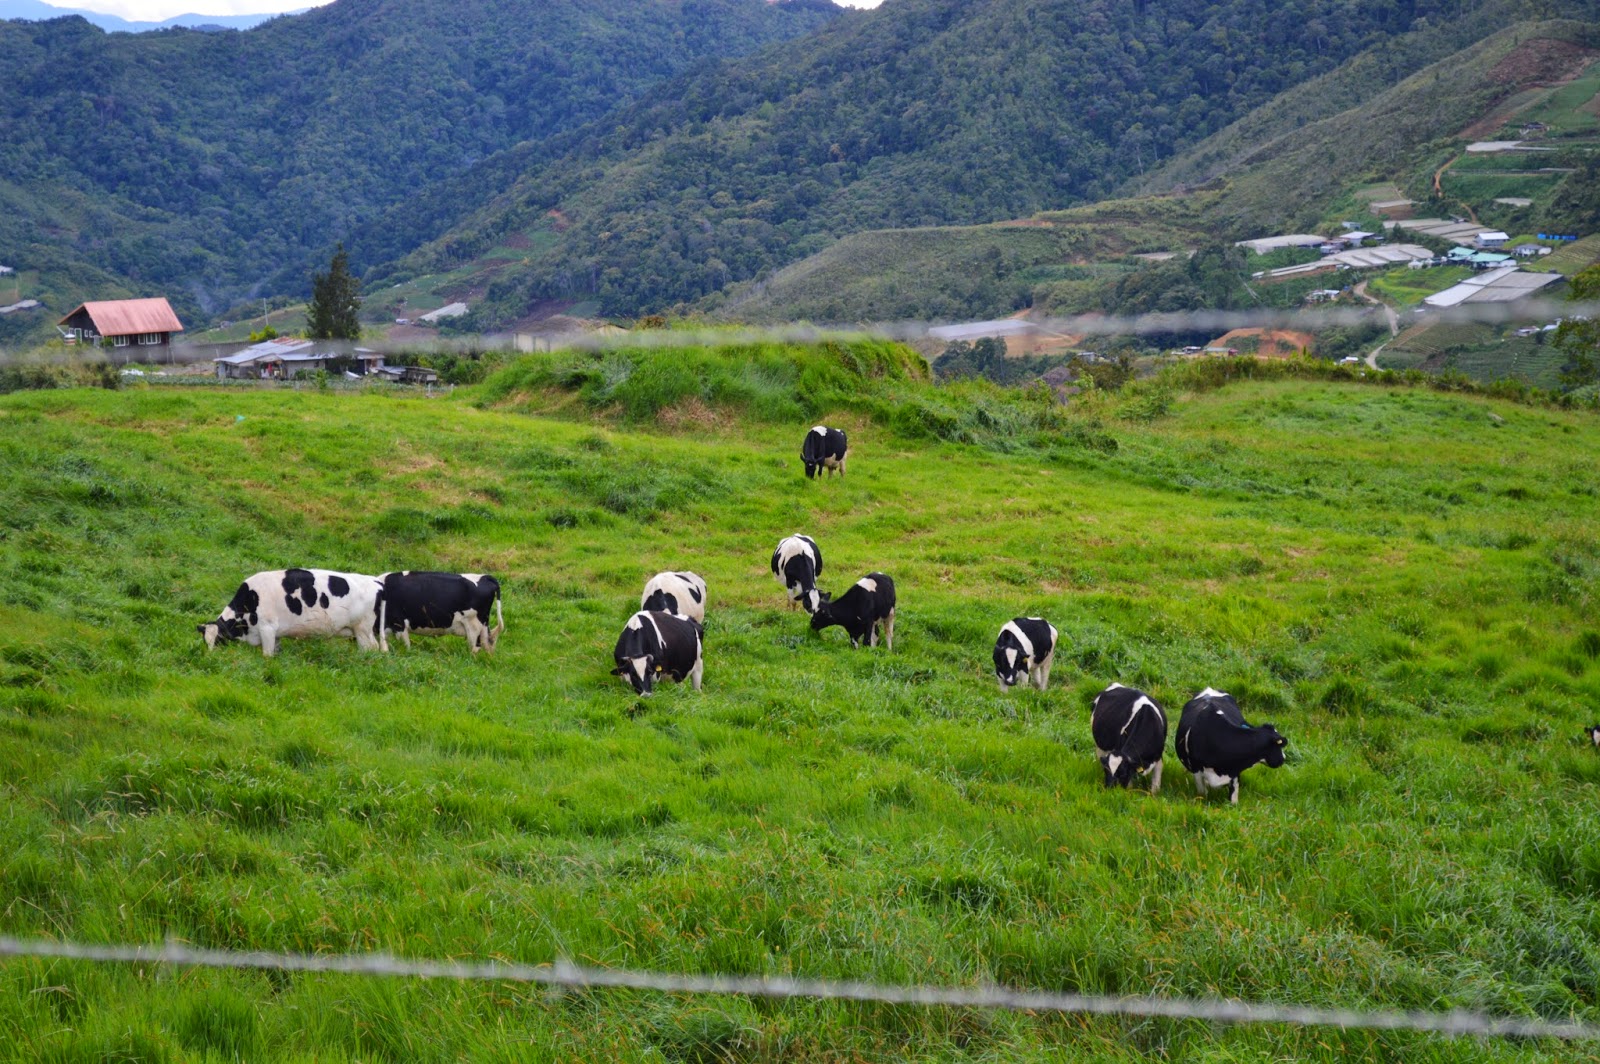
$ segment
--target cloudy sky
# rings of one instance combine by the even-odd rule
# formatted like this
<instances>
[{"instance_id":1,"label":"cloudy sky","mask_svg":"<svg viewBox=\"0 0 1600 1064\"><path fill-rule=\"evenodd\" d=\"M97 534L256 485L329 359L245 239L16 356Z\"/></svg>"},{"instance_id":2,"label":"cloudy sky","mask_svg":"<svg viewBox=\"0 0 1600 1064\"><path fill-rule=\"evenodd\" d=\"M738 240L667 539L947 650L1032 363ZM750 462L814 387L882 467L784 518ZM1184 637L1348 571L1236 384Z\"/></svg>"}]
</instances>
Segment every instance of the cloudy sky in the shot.
<instances>
[{"instance_id":1,"label":"cloudy sky","mask_svg":"<svg viewBox=\"0 0 1600 1064\"><path fill-rule=\"evenodd\" d=\"M230 15L290 11L319 5L302 0L75 0L44 0L55 6L89 10L117 16L132 21L156 22L182 14ZM836 0L851 7L875 7L883 0Z\"/></svg>"}]
</instances>

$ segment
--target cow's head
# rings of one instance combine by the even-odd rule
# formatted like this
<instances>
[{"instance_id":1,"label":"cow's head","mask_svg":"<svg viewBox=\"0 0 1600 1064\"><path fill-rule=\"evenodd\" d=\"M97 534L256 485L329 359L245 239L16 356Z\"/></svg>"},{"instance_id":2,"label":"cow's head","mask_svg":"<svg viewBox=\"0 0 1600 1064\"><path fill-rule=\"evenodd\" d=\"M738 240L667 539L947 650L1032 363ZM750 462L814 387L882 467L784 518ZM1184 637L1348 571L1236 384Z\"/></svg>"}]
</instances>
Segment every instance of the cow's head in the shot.
<instances>
[{"instance_id":1,"label":"cow's head","mask_svg":"<svg viewBox=\"0 0 1600 1064\"><path fill-rule=\"evenodd\" d=\"M1105 771L1104 787L1127 787L1133 782L1138 770L1134 760L1121 753L1113 753L1105 758L1103 765Z\"/></svg>"},{"instance_id":2,"label":"cow's head","mask_svg":"<svg viewBox=\"0 0 1600 1064\"><path fill-rule=\"evenodd\" d=\"M810 626L813 631L820 631L830 626L844 623L834 613L829 593L814 589L802 597L801 602L811 617Z\"/></svg>"},{"instance_id":3,"label":"cow's head","mask_svg":"<svg viewBox=\"0 0 1600 1064\"><path fill-rule=\"evenodd\" d=\"M1015 646L1002 646L997 644L994 650L994 663L996 675L1003 686L1008 688L1017 684L1027 673L1031 667L1031 659Z\"/></svg>"},{"instance_id":4,"label":"cow's head","mask_svg":"<svg viewBox=\"0 0 1600 1064\"><path fill-rule=\"evenodd\" d=\"M806 475L808 479L813 479L820 468L820 463L810 461L803 458Z\"/></svg>"},{"instance_id":5,"label":"cow's head","mask_svg":"<svg viewBox=\"0 0 1600 1064\"><path fill-rule=\"evenodd\" d=\"M204 637L206 648L211 649L220 641L242 640L248 634L249 626L246 620L233 616L231 607L224 610L218 618L211 622L197 625L197 631Z\"/></svg>"},{"instance_id":6,"label":"cow's head","mask_svg":"<svg viewBox=\"0 0 1600 1064\"><path fill-rule=\"evenodd\" d=\"M648 696L652 694L655 680L662 670L652 653L639 657L619 658L617 665L610 673L624 677L630 682L637 695Z\"/></svg>"},{"instance_id":7,"label":"cow's head","mask_svg":"<svg viewBox=\"0 0 1600 1064\"><path fill-rule=\"evenodd\" d=\"M1600 723L1589 727L1587 734L1591 742L1595 747L1600 748Z\"/></svg>"},{"instance_id":8,"label":"cow's head","mask_svg":"<svg viewBox=\"0 0 1600 1064\"><path fill-rule=\"evenodd\" d=\"M1262 759L1267 766L1273 768L1281 767L1285 761L1285 748L1287 744L1287 739L1280 735L1272 724L1268 723L1259 726L1256 730L1268 744Z\"/></svg>"}]
</instances>

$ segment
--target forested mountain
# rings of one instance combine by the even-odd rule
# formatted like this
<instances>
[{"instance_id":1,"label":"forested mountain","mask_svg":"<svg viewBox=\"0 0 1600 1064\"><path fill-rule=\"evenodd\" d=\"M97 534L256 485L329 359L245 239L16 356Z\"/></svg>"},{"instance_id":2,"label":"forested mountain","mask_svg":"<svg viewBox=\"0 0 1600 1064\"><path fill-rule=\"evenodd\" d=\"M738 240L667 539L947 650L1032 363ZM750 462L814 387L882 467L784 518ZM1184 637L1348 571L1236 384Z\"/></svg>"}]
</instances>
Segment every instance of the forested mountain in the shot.
<instances>
[{"instance_id":1,"label":"forested mountain","mask_svg":"<svg viewBox=\"0 0 1600 1064\"><path fill-rule=\"evenodd\" d=\"M0 263L64 274L98 269L207 307L238 297L287 268L271 287L303 285L307 265L355 226L427 185L512 145L579 125L698 63L808 32L841 12L824 0L360 0L337 2L240 33L106 34L79 18L0 23L0 78L8 104L0 113Z\"/></svg>"},{"instance_id":2,"label":"forested mountain","mask_svg":"<svg viewBox=\"0 0 1600 1064\"><path fill-rule=\"evenodd\" d=\"M1444 21L1488 31L1500 23L1479 13L1530 5L1450 0L966 0L892 0L872 12L836 23L811 37L682 79L584 132L558 140L559 155L528 156L514 190L408 263L403 270L448 268L559 210L563 226L552 249L491 291L479 324L508 320L539 299L597 296L608 313L634 313L690 300L815 251L838 235L869 228L981 222L1097 198L1292 87L1372 47L1404 49L1397 37ZM397 216L369 234L378 259L394 252L407 223ZM492 191L479 183L470 200Z\"/></svg>"}]
</instances>

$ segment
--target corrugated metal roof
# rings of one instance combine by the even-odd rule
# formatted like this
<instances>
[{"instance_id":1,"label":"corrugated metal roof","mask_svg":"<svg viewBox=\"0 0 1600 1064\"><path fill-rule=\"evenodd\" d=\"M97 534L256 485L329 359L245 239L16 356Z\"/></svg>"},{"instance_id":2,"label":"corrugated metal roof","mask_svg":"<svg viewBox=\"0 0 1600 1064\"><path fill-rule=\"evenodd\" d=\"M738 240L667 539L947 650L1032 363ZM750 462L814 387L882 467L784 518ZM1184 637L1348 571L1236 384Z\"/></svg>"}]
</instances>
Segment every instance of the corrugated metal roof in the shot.
<instances>
[{"instance_id":1,"label":"corrugated metal roof","mask_svg":"<svg viewBox=\"0 0 1600 1064\"><path fill-rule=\"evenodd\" d=\"M165 297L141 299L85 302L61 320L59 324L64 324L81 310L87 313L95 328L103 336L111 336L184 331L183 326Z\"/></svg>"},{"instance_id":2,"label":"corrugated metal roof","mask_svg":"<svg viewBox=\"0 0 1600 1064\"><path fill-rule=\"evenodd\" d=\"M313 340L291 337L282 337L261 342L229 355L216 358L211 361L235 365L245 365L264 359L279 359L288 354L301 352L315 344Z\"/></svg>"}]
</instances>

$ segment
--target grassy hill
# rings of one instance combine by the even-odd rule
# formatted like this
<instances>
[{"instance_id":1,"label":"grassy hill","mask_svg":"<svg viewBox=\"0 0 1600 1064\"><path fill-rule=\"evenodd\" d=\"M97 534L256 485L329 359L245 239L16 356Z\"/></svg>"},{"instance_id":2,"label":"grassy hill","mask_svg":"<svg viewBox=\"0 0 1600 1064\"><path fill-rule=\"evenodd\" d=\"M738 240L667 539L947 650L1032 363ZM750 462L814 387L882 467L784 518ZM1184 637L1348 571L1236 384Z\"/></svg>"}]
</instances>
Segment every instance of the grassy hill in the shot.
<instances>
[{"instance_id":1,"label":"grassy hill","mask_svg":"<svg viewBox=\"0 0 1600 1064\"><path fill-rule=\"evenodd\" d=\"M981 385L934 387L903 348L868 344L537 356L449 399L203 388L38 392L0 398L0 699L0 932L97 942L177 938L209 946L596 964L1434 1009L1595 1018L1600 952L1600 758L1580 734L1600 697L1594 416L1370 384L1259 379L1215 390L1172 377L1068 409ZM1364 1033L598 992L555 996L508 986L10 961L0 966L0 1058L20 1060L895 1059L1573 1059L1562 1047ZM507 629L497 655L472 660L456 638L365 657L348 642L291 642L274 661L245 646L205 651L196 633L251 571L293 564L490 570L504 580ZM1210 683L1289 736L1290 764L1248 773L1240 805L1197 801L1172 755L1161 795L1102 790L1088 729L1088 698L1112 679L1146 687L1170 712ZM611 646L649 574L688 565L710 581L705 689L638 699L608 672ZM895 653L850 651L837 630L815 638L766 570L772 544L799 528L820 539L831 589L877 567L897 577L901 602ZM1017 613L1047 615L1063 632L1050 692L997 693L988 658L996 630ZM798 465L799 434L818 419L851 431L849 477L806 483Z\"/></svg>"}]
</instances>

